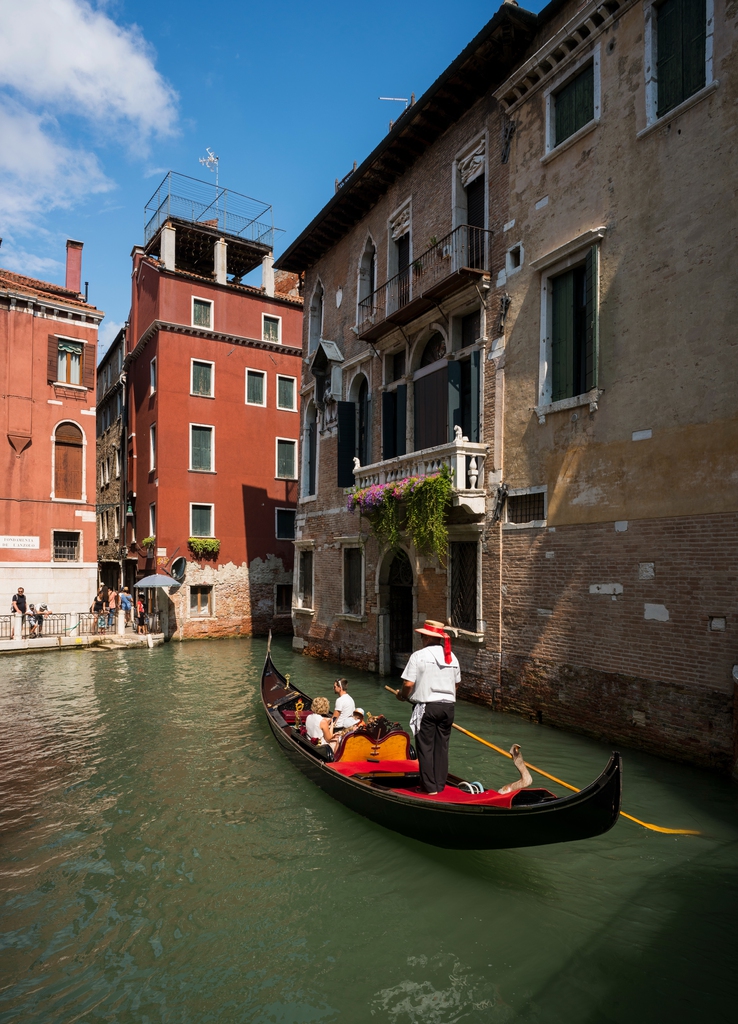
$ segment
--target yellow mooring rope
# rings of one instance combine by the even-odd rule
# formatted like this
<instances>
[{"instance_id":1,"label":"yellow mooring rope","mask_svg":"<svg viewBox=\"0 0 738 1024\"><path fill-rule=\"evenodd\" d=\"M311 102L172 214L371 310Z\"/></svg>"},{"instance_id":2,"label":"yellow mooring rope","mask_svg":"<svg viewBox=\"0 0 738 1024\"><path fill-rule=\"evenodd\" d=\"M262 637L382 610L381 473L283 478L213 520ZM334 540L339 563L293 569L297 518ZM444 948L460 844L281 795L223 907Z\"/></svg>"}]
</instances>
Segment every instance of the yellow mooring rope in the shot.
<instances>
[{"instance_id":1,"label":"yellow mooring rope","mask_svg":"<svg viewBox=\"0 0 738 1024\"><path fill-rule=\"evenodd\" d=\"M694 830L664 828L638 819L620 810L621 816L649 830L664 834L677 835L700 835L700 831ZM503 749L454 723L452 727L469 737L501 754L511 760L513 755ZM525 761L527 767L532 771L574 792L580 792L581 790ZM385 685L385 689L397 695L399 691Z\"/></svg>"}]
</instances>

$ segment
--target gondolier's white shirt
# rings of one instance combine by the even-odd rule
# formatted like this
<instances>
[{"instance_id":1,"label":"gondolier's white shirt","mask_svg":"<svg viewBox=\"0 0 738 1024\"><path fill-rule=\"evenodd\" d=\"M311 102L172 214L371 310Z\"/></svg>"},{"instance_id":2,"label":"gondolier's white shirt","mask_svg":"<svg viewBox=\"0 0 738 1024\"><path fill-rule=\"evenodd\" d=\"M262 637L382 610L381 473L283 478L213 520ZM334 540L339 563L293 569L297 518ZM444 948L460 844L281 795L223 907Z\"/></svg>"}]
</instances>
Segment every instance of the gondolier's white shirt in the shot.
<instances>
[{"instance_id":1,"label":"gondolier's white shirt","mask_svg":"<svg viewBox=\"0 0 738 1024\"><path fill-rule=\"evenodd\" d=\"M412 703L443 702L456 702L456 686L461 680L459 663L455 654L451 653L451 663L446 665L443 647L439 645L433 645L420 649L412 654L402 674L402 679L414 683L409 699Z\"/></svg>"}]
</instances>

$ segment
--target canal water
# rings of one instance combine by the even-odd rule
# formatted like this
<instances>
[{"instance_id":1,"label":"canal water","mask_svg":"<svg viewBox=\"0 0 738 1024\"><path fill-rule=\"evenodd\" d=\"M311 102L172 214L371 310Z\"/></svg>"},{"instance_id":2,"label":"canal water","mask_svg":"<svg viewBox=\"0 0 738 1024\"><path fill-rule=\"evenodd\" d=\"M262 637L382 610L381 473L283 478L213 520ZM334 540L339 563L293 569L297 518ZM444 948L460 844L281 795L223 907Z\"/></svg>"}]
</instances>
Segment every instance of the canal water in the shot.
<instances>
[{"instance_id":1,"label":"canal water","mask_svg":"<svg viewBox=\"0 0 738 1024\"><path fill-rule=\"evenodd\" d=\"M223 640L117 652L90 651L7 658L0 661L0 804L1 810L0 1023L199 1022L454 1024L461 1022L555 1024L626 1024L737 1020L738 786L705 773L625 750L624 810L665 826L700 829L701 838L656 835L624 820L603 838L549 847L493 852L446 852L400 837L351 813L299 775L276 746L260 710L259 681L266 646L262 640ZM584 786L602 770L611 750L600 743L460 703L456 721L505 747L518 740L527 759L575 785ZM510 762L454 732L450 758L453 770L494 787L513 779ZM288 641L278 641L274 661L313 694L329 696L337 668L292 654ZM407 713L372 675L350 672L351 692L364 709L406 719Z\"/></svg>"}]
</instances>

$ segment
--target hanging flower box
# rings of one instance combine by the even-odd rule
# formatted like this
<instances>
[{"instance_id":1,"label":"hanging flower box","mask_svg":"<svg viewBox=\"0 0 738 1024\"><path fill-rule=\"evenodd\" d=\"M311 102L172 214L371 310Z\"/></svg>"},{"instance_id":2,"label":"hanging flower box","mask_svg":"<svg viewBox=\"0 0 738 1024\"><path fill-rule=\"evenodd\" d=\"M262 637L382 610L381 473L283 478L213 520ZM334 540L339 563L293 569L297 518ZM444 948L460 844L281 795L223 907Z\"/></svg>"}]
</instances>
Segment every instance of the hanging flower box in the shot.
<instances>
[{"instance_id":1,"label":"hanging flower box","mask_svg":"<svg viewBox=\"0 0 738 1024\"><path fill-rule=\"evenodd\" d=\"M219 552L221 543L219 539L206 537L190 537L188 540L188 546L195 556L199 558L216 558Z\"/></svg>"}]
</instances>

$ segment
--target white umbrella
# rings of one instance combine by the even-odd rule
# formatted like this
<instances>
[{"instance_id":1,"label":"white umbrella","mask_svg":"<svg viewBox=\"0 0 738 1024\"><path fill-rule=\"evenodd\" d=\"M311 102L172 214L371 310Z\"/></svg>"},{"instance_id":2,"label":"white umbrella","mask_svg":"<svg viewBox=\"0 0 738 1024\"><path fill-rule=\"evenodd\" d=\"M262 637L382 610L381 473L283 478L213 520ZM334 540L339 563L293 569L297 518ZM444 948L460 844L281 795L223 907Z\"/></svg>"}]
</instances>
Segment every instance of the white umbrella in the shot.
<instances>
[{"instance_id":1,"label":"white umbrella","mask_svg":"<svg viewBox=\"0 0 738 1024\"><path fill-rule=\"evenodd\" d=\"M181 586L180 582L170 576L161 574L156 574L146 577L134 584L136 589L141 589L162 587L167 588L177 588Z\"/></svg>"}]
</instances>

